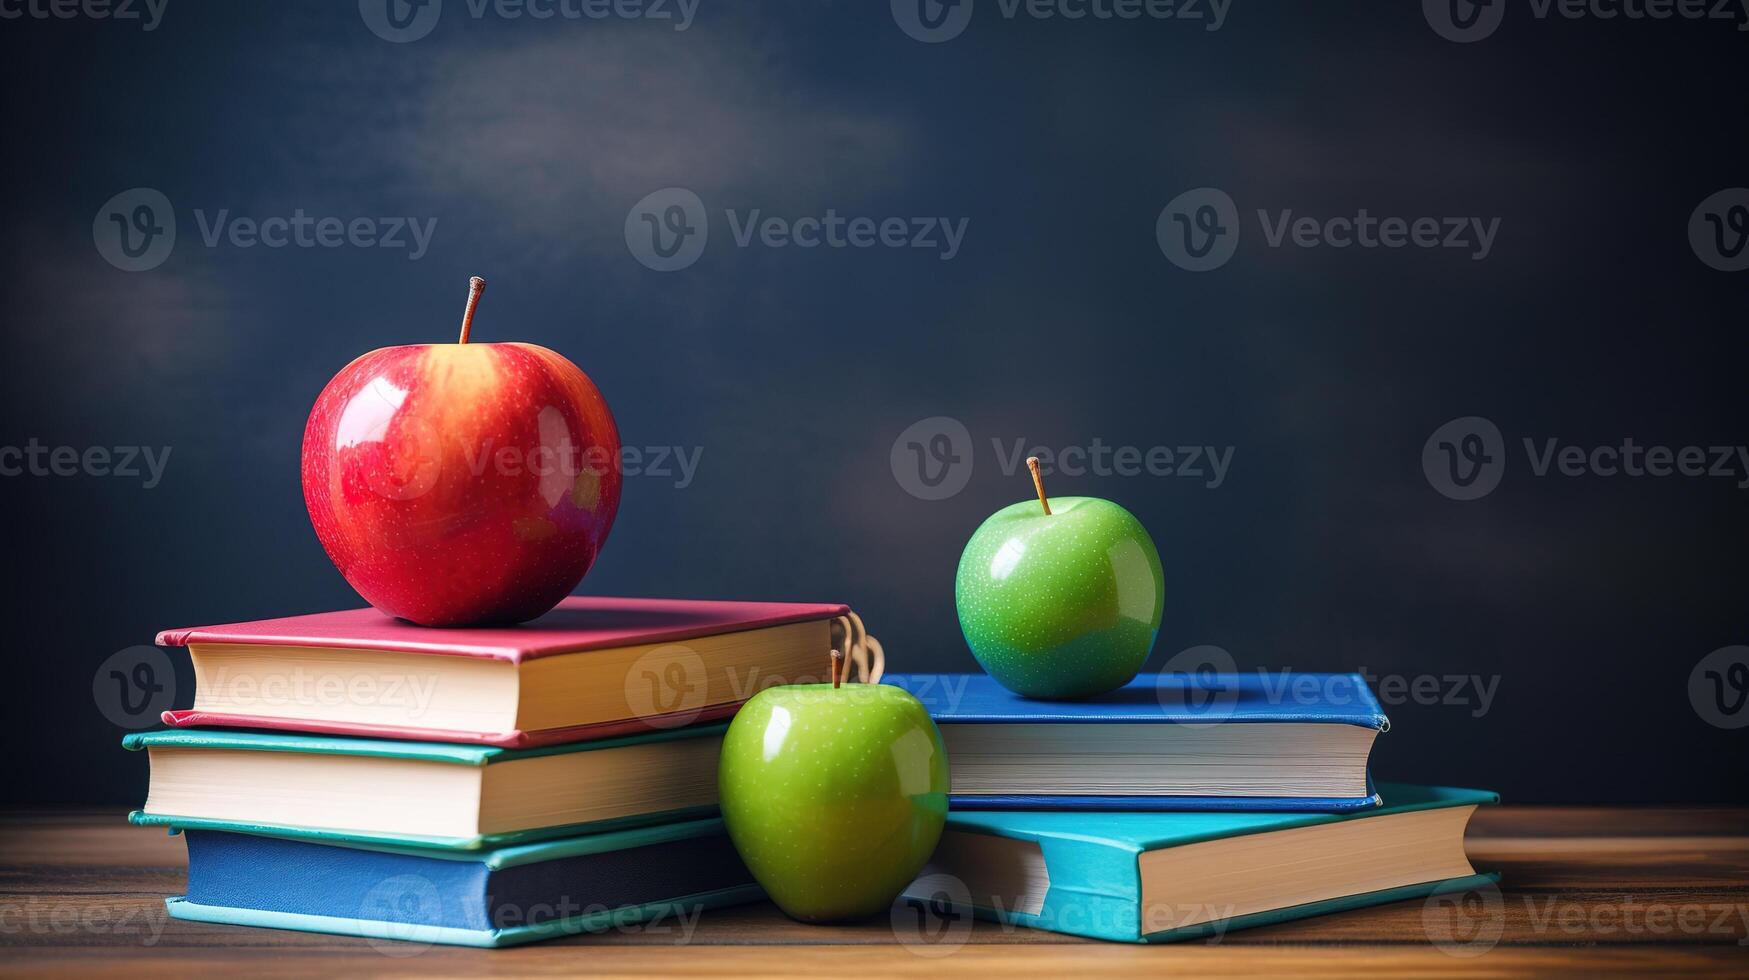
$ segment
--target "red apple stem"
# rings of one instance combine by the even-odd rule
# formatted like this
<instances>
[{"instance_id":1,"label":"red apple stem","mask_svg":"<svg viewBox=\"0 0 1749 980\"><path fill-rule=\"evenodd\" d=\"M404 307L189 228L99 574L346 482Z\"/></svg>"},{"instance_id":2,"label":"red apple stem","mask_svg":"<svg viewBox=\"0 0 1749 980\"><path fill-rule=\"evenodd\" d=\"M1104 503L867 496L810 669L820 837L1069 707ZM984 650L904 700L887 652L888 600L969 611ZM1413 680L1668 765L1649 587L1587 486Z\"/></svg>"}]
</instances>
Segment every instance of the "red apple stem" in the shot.
<instances>
[{"instance_id":1,"label":"red apple stem","mask_svg":"<svg viewBox=\"0 0 1749 980\"><path fill-rule=\"evenodd\" d=\"M1052 512L1043 486L1039 460L1036 456L1028 457L1026 461L1032 477L1038 497L1045 515L1050 516Z\"/></svg>"},{"instance_id":2,"label":"red apple stem","mask_svg":"<svg viewBox=\"0 0 1749 980\"><path fill-rule=\"evenodd\" d=\"M840 688L841 676L845 662L845 653L834 647L830 652L830 672L834 690Z\"/></svg>"},{"instance_id":3,"label":"red apple stem","mask_svg":"<svg viewBox=\"0 0 1749 980\"><path fill-rule=\"evenodd\" d=\"M483 278L475 276L470 278L470 287L458 343L464 345L468 343L473 319L481 296L487 283Z\"/></svg>"}]
</instances>

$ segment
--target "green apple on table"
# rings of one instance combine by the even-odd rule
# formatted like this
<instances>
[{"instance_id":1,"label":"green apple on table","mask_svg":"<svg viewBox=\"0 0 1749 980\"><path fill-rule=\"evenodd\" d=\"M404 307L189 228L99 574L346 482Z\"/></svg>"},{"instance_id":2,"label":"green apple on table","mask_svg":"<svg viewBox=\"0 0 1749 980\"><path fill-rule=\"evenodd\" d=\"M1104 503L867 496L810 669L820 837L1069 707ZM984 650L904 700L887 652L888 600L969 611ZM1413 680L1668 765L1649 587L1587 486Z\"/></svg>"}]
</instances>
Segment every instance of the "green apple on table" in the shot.
<instances>
[{"instance_id":1,"label":"green apple on table","mask_svg":"<svg viewBox=\"0 0 1749 980\"><path fill-rule=\"evenodd\" d=\"M845 921L885 912L931 856L942 831L948 807L949 767L941 735L922 704L905 690L885 684L839 684L842 654L832 651L832 683L768 687L742 706L724 737L719 766L719 799L731 840L756 880L787 915L804 922Z\"/></svg>"},{"instance_id":2,"label":"green apple on table","mask_svg":"<svg viewBox=\"0 0 1749 980\"><path fill-rule=\"evenodd\" d=\"M1164 582L1160 555L1145 528L1129 511L1111 501L1090 497L1046 498L1036 456L1028 459L1038 497L1000 509L976 530L962 554L956 577L956 604L963 635L979 663L998 683L1022 696L1043 699L1077 699L1110 692L1132 680L1151 650L1163 616Z\"/></svg>"}]
</instances>

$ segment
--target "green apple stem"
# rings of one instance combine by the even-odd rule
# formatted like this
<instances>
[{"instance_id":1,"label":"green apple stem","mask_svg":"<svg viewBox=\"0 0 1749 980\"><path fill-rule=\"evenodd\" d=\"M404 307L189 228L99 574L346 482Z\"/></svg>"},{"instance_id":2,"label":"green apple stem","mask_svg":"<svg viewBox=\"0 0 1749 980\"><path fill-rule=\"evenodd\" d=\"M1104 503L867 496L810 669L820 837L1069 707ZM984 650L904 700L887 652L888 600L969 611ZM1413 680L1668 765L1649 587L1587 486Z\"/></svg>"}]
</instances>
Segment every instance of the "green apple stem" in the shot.
<instances>
[{"instance_id":1,"label":"green apple stem","mask_svg":"<svg viewBox=\"0 0 1749 980\"><path fill-rule=\"evenodd\" d=\"M833 688L837 690L840 686L842 673L845 665L845 654L834 647L830 652L830 670Z\"/></svg>"},{"instance_id":2,"label":"green apple stem","mask_svg":"<svg viewBox=\"0 0 1749 980\"><path fill-rule=\"evenodd\" d=\"M1045 492L1042 483L1039 460L1035 455L1026 459L1037 494L1045 515L1050 516L1052 512Z\"/></svg>"},{"instance_id":3,"label":"green apple stem","mask_svg":"<svg viewBox=\"0 0 1749 980\"><path fill-rule=\"evenodd\" d=\"M458 343L465 345L469 340L472 321L482 293L486 285L486 281L482 278L476 276L470 278L470 287Z\"/></svg>"}]
</instances>

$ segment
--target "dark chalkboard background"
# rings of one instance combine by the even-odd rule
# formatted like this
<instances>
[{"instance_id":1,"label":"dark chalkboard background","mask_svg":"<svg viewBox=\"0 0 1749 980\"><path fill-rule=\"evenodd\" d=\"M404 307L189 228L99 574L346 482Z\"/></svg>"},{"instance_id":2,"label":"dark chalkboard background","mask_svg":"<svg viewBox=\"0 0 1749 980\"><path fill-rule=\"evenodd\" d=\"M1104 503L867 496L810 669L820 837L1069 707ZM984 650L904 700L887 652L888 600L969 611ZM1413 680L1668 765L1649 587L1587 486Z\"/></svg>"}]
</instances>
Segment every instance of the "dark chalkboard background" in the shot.
<instances>
[{"instance_id":1,"label":"dark chalkboard background","mask_svg":"<svg viewBox=\"0 0 1749 980\"><path fill-rule=\"evenodd\" d=\"M957 629L951 586L960 548L984 515L1031 492L1015 453L1038 446L1063 463L1051 489L1117 499L1151 528L1167 567L1167 612L1150 668L1189 648L1219 646L1242 668L1367 669L1396 724L1375 755L1381 777L1492 786L1514 801L1745 801L1749 711L1738 696L1749 640L1749 462L1730 451L1728 476L1615 475L1599 447L1744 446L1749 276L1740 236L1749 186L1749 38L1741 21L1540 16L1528 3L1492 8L1232 2L1223 18L1046 19L995 0L925 9L934 32L904 3L698 3L691 19L532 17L463 0L410 9L406 33L354 2L251 4L169 0L158 22L24 16L0 22L4 150L4 387L0 437L4 514L8 802L135 804L145 791L145 762L118 749L118 689L98 665L163 628L355 605L310 531L297 482L301 429L316 392L352 356L383 345L451 339L469 274L490 279L475 338L539 342L570 355L607 393L629 447L682 447L698 468L629 478L617 529L583 590L600 594L845 600L859 608L903 671L975 669ZM734 227L749 219L822 217L963 219L959 248L738 245ZM433 232L425 248L207 245L203 225L305 216L416 220ZM627 215L649 194L675 186L697 193L709 242L686 269L652 271L628 248ZM152 269L123 272L104 210L134 187L161 192L178 222L174 250ZM1229 452L1223 477L1069 471L1096 445ZM161 478L54 474L47 448L170 447ZM1190 272L1169 202L1199 229L1220 201L1227 195L1238 244L1219 268ZM1331 247L1361 210L1373 218L1441 220L1436 247ZM1443 247L1448 217L1493 228L1488 246ZM1578 476L1536 468L1552 439L1585 457ZM174 652L176 703L193 694L185 658Z\"/></svg>"}]
</instances>

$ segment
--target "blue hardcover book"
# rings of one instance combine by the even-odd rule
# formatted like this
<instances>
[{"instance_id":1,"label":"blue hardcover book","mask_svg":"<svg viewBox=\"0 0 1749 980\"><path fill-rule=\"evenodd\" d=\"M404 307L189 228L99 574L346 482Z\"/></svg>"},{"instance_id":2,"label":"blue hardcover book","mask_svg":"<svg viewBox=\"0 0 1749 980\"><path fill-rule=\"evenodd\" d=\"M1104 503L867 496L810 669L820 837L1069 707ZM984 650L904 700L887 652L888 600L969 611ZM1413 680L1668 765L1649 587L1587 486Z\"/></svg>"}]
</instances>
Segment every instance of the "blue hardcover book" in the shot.
<instances>
[{"instance_id":1,"label":"blue hardcover book","mask_svg":"<svg viewBox=\"0 0 1749 980\"><path fill-rule=\"evenodd\" d=\"M605 930L635 923L689 928L702 909L759 900L764 895L735 853L718 818L465 852L412 846L337 844L210 830L186 830L189 862L188 895L167 899L168 912L177 919L319 932L412 942L494 947Z\"/></svg>"},{"instance_id":2,"label":"blue hardcover book","mask_svg":"<svg viewBox=\"0 0 1749 980\"><path fill-rule=\"evenodd\" d=\"M979 918L1113 941L1159 942L1216 935L1231 930L1483 886L1498 876L1477 873L1465 857L1464 829L1476 806L1499 801L1495 794L1481 790L1385 784L1382 808L1349 814L1282 813L989 811L953 812L930 864L904 895L920 918L932 914L951 924L966 906Z\"/></svg>"},{"instance_id":3,"label":"blue hardcover book","mask_svg":"<svg viewBox=\"0 0 1749 980\"><path fill-rule=\"evenodd\" d=\"M1019 697L983 674L891 675L881 681L905 688L921 700L939 726L951 761L952 805L955 809L1206 810L1345 812L1366 810L1380 805L1367 773L1372 742L1390 725L1365 681L1358 674L1260 673L1252 674L1144 674L1116 692L1076 702L1046 702Z\"/></svg>"}]
</instances>

